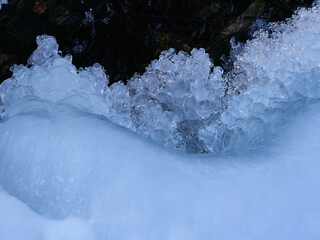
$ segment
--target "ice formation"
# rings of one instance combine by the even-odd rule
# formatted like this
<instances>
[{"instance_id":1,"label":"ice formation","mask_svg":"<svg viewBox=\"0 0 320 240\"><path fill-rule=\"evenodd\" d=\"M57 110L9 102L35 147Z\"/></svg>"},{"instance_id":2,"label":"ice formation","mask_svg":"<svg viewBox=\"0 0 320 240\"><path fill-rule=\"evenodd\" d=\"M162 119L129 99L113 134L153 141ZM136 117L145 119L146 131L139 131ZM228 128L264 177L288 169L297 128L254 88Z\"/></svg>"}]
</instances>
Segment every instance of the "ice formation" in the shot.
<instances>
[{"instance_id":1,"label":"ice formation","mask_svg":"<svg viewBox=\"0 0 320 240\"><path fill-rule=\"evenodd\" d=\"M302 9L287 22L270 24L267 29L255 33L255 38L247 42L242 52L237 55L232 71L225 75L220 67L214 67L207 54L201 49L192 51L191 55L181 52L176 55L172 49L162 53L159 59L151 63L142 76L134 76L126 86L120 83L113 85L107 93L106 97L111 105L110 109L116 111L115 116L124 115L130 120L117 122L147 136L170 147L189 152L213 152L239 144L255 143L261 140L266 131L277 131L281 121L280 113L289 110L290 106L296 101L319 98L320 56L319 42L320 24L319 5L309 9Z\"/></svg>"},{"instance_id":2,"label":"ice formation","mask_svg":"<svg viewBox=\"0 0 320 240\"><path fill-rule=\"evenodd\" d=\"M208 56L203 49L198 50L194 49L189 56L187 53L181 52L175 54L173 48L162 53L159 59L151 63L142 76L137 75L130 79L126 85L120 82L112 85L106 92L105 96L106 102L111 110L110 115L111 119L118 118L115 122L132 129L167 146L190 152L207 152L206 143L199 139L198 133L200 128L210 122L217 121L219 116L225 109L226 90L227 84L222 75L223 71L220 67L214 67Z\"/></svg>"},{"instance_id":3,"label":"ice formation","mask_svg":"<svg viewBox=\"0 0 320 240\"><path fill-rule=\"evenodd\" d=\"M4 4L8 4L8 0L0 0L0 11L2 6Z\"/></svg>"},{"instance_id":4,"label":"ice formation","mask_svg":"<svg viewBox=\"0 0 320 240\"><path fill-rule=\"evenodd\" d=\"M48 36L38 36L37 41L38 47L28 61L30 66L13 66L13 77L0 84L0 239L21 240L106 240L138 240L239 239L302 239L315 240L320 238L320 161L320 122L319 81L320 71L320 7L318 2L312 9L301 9L285 23L273 23L265 31L255 32L255 38L243 45L234 43L232 72L223 73L220 67L214 67L204 50L195 50L189 55L182 52L166 51L150 65L142 76L136 75L126 85L118 83L108 87L108 78L100 64L78 70L72 63L72 56L61 57L55 38ZM198 155L174 152L129 132L125 127L173 148L191 152L212 152L243 145L255 145L255 149L204 155ZM287 125L282 134L277 134L283 125ZM269 138L277 144L262 141Z\"/></svg>"},{"instance_id":5,"label":"ice formation","mask_svg":"<svg viewBox=\"0 0 320 240\"><path fill-rule=\"evenodd\" d=\"M130 79L126 85L120 82L107 86L108 79L102 67L97 64L89 68L77 70L71 63L72 56L61 57L58 53L58 46L54 38L49 36L41 36L37 38L38 48L28 60L32 67L18 66L13 68L13 77L2 84L1 95L3 118L11 100L27 96L34 96L50 100L54 102L76 91L85 94L99 102L99 113L114 122L150 138L166 146L186 152L199 153L217 152L227 148L233 148L245 145L256 144L264 139L267 132L278 132L282 123L281 113L289 111L305 101L319 98L320 49L319 45L320 21L319 7L316 3L312 8L299 10L288 22L270 24L267 28L254 34L254 39L243 45L233 43L233 69L225 74L220 66L215 67L203 49L194 49L190 55L184 52L175 53L173 49L164 52L146 68L146 72L141 76L137 74ZM58 68L65 74L57 79Z\"/></svg>"}]
</instances>

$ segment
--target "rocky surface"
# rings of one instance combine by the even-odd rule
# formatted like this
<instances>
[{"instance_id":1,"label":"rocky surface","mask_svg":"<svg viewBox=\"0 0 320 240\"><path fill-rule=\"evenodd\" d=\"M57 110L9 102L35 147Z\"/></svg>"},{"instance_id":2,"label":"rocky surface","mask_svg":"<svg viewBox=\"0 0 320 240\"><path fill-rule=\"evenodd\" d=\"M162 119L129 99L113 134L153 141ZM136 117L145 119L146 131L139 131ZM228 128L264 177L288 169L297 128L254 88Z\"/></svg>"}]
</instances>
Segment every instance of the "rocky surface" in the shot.
<instances>
[{"instance_id":1,"label":"rocky surface","mask_svg":"<svg viewBox=\"0 0 320 240\"><path fill-rule=\"evenodd\" d=\"M64 54L71 53L76 66L81 67L89 66L97 62L103 65L110 76L110 83L130 78L134 72L143 72L145 67L163 51L171 47L188 52L195 47L204 47L216 64L221 64L221 56L228 55L231 37L235 36L237 40L244 41L249 38L252 24L259 18L263 22L283 20L290 16L297 7L310 5L313 0L189 0L44 0L40 1L30 0L10 0L8 5L3 5L0 11L0 82L7 78L11 75L10 68L13 64L25 64L28 57L36 47L35 36L42 34L48 34L56 37Z\"/></svg>"}]
</instances>

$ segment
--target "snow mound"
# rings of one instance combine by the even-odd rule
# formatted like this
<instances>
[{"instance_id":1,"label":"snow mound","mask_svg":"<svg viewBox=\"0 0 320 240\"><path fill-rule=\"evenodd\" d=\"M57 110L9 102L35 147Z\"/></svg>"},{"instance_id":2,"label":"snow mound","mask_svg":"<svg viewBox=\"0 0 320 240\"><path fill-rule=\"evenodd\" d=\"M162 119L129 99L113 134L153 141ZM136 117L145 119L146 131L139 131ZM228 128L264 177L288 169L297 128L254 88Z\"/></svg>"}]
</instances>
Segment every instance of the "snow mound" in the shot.
<instances>
[{"instance_id":1,"label":"snow mound","mask_svg":"<svg viewBox=\"0 0 320 240\"><path fill-rule=\"evenodd\" d=\"M71 218L63 220L50 220L40 216L34 212L23 203L15 198L10 196L0 189L0 206L1 220L2 224L0 224L0 237L5 239L16 240L20 239L37 240L55 240L59 239L68 240L94 240L95 238L93 228L83 219Z\"/></svg>"}]
</instances>

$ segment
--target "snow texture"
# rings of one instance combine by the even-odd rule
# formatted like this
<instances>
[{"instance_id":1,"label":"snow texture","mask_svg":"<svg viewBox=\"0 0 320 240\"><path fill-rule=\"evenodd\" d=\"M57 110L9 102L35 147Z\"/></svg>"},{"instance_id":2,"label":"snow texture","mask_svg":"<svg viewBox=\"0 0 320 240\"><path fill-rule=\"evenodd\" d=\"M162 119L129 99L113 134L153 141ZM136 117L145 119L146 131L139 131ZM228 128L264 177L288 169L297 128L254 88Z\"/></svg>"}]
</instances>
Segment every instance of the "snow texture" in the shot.
<instances>
[{"instance_id":1,"label":"snow texture","mask_svg":"<svg viewBox=\"0 0 320 240\"><path fill-rule=\"evenodd\" d=\"M285 23L273 23L263 31L254 33L255 38L243 45L234 43L233 70L225 74L220 67L215 67L203 50L193 50L191 54L169 50L162 53L159 59L152 62L142 76L136 75L126 84L117 83L108 88L108 77L99 63L84 69L77 69L72 63L72 56L61 56L55 37L42 35L37 38L38 47L29 59L30 68L22 65L13 67L13 76L5 81L0 86L0 239L21 240L55 239L90 240L151 239L155 240L222 239L306 239L311 240L320 238L320 146L320 95L320 7L318 1L313 8L300 10ZM126 127L165 146L187 152L198 153L216 152L214 154L192 154L173 151L127 130Z\"/></svg>"}]
</instances>

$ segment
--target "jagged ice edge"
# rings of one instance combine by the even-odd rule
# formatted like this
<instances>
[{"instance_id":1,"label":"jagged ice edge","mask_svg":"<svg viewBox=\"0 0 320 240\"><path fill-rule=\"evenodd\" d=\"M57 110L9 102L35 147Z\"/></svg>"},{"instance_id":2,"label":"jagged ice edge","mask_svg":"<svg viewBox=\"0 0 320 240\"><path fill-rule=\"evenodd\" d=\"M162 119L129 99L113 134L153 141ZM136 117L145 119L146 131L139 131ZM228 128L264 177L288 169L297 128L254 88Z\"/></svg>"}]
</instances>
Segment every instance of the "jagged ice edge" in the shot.
<instances>
[{"instance_id":1,"label":"jagged ice edge","mask_svg":"<svg viewBox=\"0 0 320 240\"><path fill-rule=\"evenodd\" d=\"M260 30L254 34L254 39L249 41L239 49L239 45L233 44L234 51L238 53L231 72L224 73L220 66L215 67L203 49L195 49L189 54L181 51L177 53L172 49L162 52L158 60L151 62L143 75L136 74L124 85L121 81L108 87L108 78L103 68L98 64L79 70L71 63L73 57L69 55L63 57L59 54L58 45L54 37L44 35L37 37L38 47L27 61L31 67L21 65L12 67L13 76L0 85L1 119L8 118L17 114L15 107L19 101L38 99L52 105L68 99L84 111L105 116L114 122L150 138L166 146L183 151L195 153L215 152L230 148L261 142L269 131L274 133L285 119L282 113L291 110L309 100L320 98L320 26L319 1L316 1L311 9L300 9L287 22L271 23L266 30Z\"/></svg>"}]
</instances>

